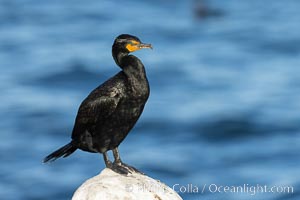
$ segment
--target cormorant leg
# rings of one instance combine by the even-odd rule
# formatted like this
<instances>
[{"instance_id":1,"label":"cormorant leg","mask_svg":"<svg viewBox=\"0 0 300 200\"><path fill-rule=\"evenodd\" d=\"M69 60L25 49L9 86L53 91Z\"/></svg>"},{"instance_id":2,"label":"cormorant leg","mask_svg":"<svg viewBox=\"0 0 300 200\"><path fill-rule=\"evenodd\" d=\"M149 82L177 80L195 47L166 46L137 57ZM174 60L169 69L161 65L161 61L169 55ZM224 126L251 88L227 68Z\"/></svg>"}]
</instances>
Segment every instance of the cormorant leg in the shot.
<instances>
[{"instance_id":1,"label":"cormorant leg","mask_svg":"<svg viewBox=\"0 0 300 200\"><path fill-rule=\"evenodd\" d=\"M105 164L107 168L112 168L112 163L109 159L106 151L105 153L104 151L103 155L103 159L104 157Z\"/></svg>"},{"instance_id":2,"label":"cormorant leg","mask_svg":"<svg viewBox=\"0 0 300 200\"><path fill-rule=\"evenodd\" d=\"M122 161L121 161L119 152L118 147L115 148L111 151L113 151L113 155L115 160L114 161L115 164L122 165Z\"/></svg>"},{"instance_id":3,"label":"cormorant leg","mask_svg":"<svg viewBox=\"0 0 300 200\"><path fill-rule=\"evenodd\" d=\"M142 174L144 174L140 172L140 171L133 167L126 164L121 161L119 152L117 147L112 150L113 152L114 157L115 159L113 163L113 167L112 169L116 172L118 173L127 175L129 173L136 172Z\"/></svg>"}]
</instances>

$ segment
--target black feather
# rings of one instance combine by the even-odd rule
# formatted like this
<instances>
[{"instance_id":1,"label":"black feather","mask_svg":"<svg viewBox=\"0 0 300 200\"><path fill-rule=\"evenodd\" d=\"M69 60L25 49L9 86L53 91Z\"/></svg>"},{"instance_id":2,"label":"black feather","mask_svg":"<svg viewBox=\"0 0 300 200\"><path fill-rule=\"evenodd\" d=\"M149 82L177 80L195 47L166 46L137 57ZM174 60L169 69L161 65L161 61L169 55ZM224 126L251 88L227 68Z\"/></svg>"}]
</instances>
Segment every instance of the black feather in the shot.
<instances>
[{"instance_id":1,"label":"black feather","mask_svg":"<svg viewBox=\"0 0 300 200\"><path fill-rule=\"evenodd\" d=\"M71 141L70 143L66 145L55 151L46 157L44 158L43 162L45 163L50 161L50 162L54 161L58 158L61 157L66 157L73 153L75 150L76 152L77 147L75 147L72 143Z\"/></svg>"}]
</instances>

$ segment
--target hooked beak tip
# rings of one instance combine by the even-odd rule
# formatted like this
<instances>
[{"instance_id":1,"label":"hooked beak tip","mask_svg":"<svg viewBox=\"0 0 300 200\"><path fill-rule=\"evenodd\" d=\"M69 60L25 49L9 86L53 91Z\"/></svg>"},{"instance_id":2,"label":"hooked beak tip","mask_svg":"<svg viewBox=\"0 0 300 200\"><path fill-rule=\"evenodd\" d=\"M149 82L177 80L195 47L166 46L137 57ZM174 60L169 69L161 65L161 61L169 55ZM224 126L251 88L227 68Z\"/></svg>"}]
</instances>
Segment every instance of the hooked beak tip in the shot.
<instances>
[{"instance_id":1,"label":"hooked beak tip","mask_svg":"<svg viewBox=\"0 0 300 200\"><path fill-rule=\"evenodd\" d=\"M145 44L143 43L138 46L141 48L148 48L153 49L152 45L150 44Z\"/></svg>"}]
</instances>

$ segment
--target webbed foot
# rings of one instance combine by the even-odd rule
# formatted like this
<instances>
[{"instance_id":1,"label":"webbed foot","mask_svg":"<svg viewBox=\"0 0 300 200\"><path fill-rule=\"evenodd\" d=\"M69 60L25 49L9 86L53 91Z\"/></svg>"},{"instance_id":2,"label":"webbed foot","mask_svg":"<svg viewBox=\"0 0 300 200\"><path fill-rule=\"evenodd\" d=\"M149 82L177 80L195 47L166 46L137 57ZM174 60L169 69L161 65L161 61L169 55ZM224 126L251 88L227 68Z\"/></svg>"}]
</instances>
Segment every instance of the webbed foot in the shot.
<instances>
[{"instance_id":1,"label":"webbed foot","mask_svg":"<svg viewBox=\"0 0 300 200\"><path fill-rule=\"evenodd\" d=\"M136 168L121 162L116 162L112 163L112 168L111 168L114 172L124 175L126 175L134 173L138 173L143 174L143 173L136 169Z\"/></svg>"}]
</instances>

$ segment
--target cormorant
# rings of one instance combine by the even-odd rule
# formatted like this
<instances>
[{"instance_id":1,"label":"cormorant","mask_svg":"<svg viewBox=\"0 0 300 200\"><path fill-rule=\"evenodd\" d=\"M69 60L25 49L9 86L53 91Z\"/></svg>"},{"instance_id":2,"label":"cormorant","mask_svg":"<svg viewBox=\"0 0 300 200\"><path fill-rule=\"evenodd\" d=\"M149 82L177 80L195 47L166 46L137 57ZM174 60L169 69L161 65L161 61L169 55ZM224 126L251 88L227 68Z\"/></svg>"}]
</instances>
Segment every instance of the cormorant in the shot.
<instances>
[{"instance_id":1,"label":"cormorant","mask_svg":"<svg viewBox=\"0 0 300 200\"><path fill-rule=\"evenodd\" d=\"M132 52L145 48L152 48L151 44L144 44L135 36L123 34L116 38L112 47L112 55L116 63L122 70L114 76L92 91L81 104L78 111L72 133L72 138L71 142L52 153L45 158L43 162L53 161L60 157L67 157L78 149L85 151L96 153L102 153L105 161L106 167L127 173L128 169L135 169L121 162L118 147L136 123L142 113L146 102L149 96L149 84L146 75L143 63L135 55L128 55ZM107 152L112 149L115 161L113 163L108 159Z\"/></svg>"}]
</instances>

